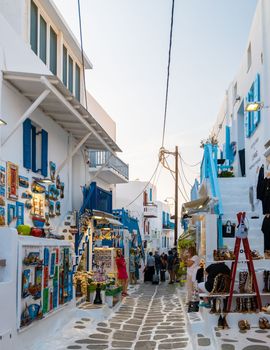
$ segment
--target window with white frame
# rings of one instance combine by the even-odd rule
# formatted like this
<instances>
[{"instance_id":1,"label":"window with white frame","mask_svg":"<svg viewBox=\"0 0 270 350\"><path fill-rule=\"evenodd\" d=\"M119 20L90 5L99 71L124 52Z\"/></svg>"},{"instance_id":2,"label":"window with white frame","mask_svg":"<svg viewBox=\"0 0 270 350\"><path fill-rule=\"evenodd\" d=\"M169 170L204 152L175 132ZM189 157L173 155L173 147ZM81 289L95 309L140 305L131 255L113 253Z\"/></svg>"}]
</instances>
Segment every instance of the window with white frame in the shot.
<instances>
[{"instance_id":1,"label":"window with white frame","mask_svg":"<svg viewBox=\"0 0 270 350\"><path fill-rule=\"evenodd\" d=\"M258 125L259 125L261 117L261 113L259 109L258 111L248 112L247 111L245 117L246 137L251 137L254 133L256 130ZM246 97L246 103L255 102L261 102L260 85L260 76L258 73Z\"/></svg>"},{"instance_id":2,"label":"window with white frame","mask_svg":"<svg viewBox=\"0 0 270 350\"><path fill-rule=\"evenodd\" d=\"M61 57L58 57L58 32L57 30L44 11L38 7L36 0L30 0L30 46L33 51L49 68L52 73L56 75L58 74L57 68L59 58L62 62L62 79L63 83L76 98L80 101L81 87L81 69L79 63L68 48L68 43L64 42L62 48L59 52Z\"/></svg>"}]
</instances>

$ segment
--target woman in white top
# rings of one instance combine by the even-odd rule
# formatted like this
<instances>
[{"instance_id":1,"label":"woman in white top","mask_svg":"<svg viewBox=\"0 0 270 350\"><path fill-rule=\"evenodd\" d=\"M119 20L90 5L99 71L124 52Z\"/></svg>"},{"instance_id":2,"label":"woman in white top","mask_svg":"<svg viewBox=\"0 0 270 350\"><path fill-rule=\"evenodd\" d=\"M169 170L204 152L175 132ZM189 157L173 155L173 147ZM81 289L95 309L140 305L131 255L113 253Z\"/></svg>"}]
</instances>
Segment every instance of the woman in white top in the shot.
<instances>
[{"instance_id":1,"label":"woman in white top","mask_svg":"<svg viewBox=\"0 0 270 350\"><path fill-rule=\"evenodd\" d=\"M196 281L196 276L200 261L199 257L196 255L196 251L195 247L189 247L188 250L188 257L186 262L187 270L187 276L186 289L187 293L186 297L187 303L192 300L192 296L194 285Z\"/></svg>"}]
</instances>

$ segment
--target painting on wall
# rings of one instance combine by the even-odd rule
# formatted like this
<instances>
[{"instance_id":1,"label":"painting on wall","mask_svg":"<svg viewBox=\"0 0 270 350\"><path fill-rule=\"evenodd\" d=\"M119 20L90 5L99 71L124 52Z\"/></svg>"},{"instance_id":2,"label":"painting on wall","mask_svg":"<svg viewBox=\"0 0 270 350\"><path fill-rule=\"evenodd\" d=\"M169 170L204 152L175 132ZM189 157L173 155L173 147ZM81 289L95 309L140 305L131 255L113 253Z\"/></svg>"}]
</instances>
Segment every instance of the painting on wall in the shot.
<instances>
[{"instance_id":1,"label":"painting on wall","mask_svg":"<svg viewBox=\"0 0 270 350\"><path fill-rule=\"evenodd\" d=\"M0 166L0 187L5 187L6 179L5 168L2 166Z\"/></svg>"},{"instance_id":2,"label":"painting on wall","mask_svg":"<svg viewBox=\"0 0 270 350\"><path fill-rule=\"evenodd\" d=\"M0 207L0 226L5 226L5 209L4 207Z\"/></svg>"},{"instance_id":3,"label":"painting on wall","mask_svg":"<svg viewBox=\"0 0 270 350\"><path fill-rule=\"evenodd\" d=\"M19 172L19 167L16 165L10 162L7 162L7 198L10 200L15 200L15 202L18 198L19 180L18 170Z\"/></svg>"},{"instance_id":4,"label":"painting on wall","mask_svg":"<svg viewBox=\"0 0 270 350\"><path fill-rule=\"evenodd\" d=\"M29 179L27 177L19 175L19 186L24 188L28 188L29 186Z\"/></svg>"}]
</instances>

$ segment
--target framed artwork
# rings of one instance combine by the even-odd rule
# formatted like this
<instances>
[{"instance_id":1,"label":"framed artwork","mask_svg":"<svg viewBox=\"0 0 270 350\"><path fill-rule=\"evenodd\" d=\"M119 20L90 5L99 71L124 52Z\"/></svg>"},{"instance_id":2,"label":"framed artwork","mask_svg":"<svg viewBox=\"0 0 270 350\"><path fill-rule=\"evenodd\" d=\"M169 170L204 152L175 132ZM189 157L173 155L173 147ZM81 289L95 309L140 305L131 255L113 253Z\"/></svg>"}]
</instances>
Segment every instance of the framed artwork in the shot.
<instances>
[{"instance_id":1,"label":"framed artwork","mask_svg":"<svg viewBox=\"0 0 270 350\"><path fill-rule=\"evenodd\" d=\"M29 186L29 179L30 178L19 175L19 186L24 188L28 188Z\"/></svg>"},{"instance_id":2,"label":"framed artwork","mask_svg":"<svg viewBox=\"0 0 270 350\"><path fill-rule=\"evenodd\" d=\"M5 209L4 207L0 207L0 226L5 226L5 221L6 223L5 216Z\"/></svg>"},{"instance_id":3,"label":"framed artwork","mask_svg":"<svg viewBox=\"0 0 270 350\"><path fill-rule=\"evenodd\" d=\"M24 203L18 202L16 202L16 212L17 222L17 226L19 225L23 225L24 223Z\"/></svg>"},{"instance_id":4,"label":"framed artwork","mask_svg":"<svg viewBox=\"0 0 270 350\"><path fill-rule=\"evenodd\" d=\"M16 217L16 206L13 204L8 204L7 211L7 222L9 226L15 219Z\"/></svg>"},{"instance_id":5,"label":"framed artwork","mask_svg":"<svg viewBox=\"0 0 270 350\"><path fill-rule=\"evenodd\" d=\"M4 167L2 166L0 166L0 185L1 187L5 187L6 183L6 172Z\"/></svg>"},{"instance_id":6,"label":"framed artwork","mask_svg":"<svg viewBox=\"0 0 270 350\"><path fill-rule=\"evenodd\" d=\"M7 162L7 198L10 200L15 200L15 202L18 198L19 178L18 172L19 168L18 166L10 162Z\"/></svg>"}]
</instances>

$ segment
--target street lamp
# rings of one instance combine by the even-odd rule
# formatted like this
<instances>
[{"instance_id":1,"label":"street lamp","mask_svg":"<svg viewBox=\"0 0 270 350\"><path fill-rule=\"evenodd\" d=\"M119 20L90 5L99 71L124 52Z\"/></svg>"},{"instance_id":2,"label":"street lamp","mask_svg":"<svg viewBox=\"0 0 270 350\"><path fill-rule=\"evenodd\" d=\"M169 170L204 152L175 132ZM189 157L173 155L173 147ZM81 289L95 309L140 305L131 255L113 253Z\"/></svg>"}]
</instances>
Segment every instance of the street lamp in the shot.
<instances>
[{"instance_id":1,"label":"street lamp","mask_svg":"<svg viewBox=\"0 0 270 350\"><path fill-rule=\"evenodd\" d=\"M7 122L0 118L0 126L8 125L7 124Z\"/></svg>"},{"instance_id":2,"label":"street lamp","mask_svg":"<svg viewBox=\"0 0 270 350\"><path fill-rule=\"evenodd\" d=\"M246 104L245 111L248 112L257 112L262 110L263 109L269 108L269 106L264 106L264 103L262 102L256 101L252 101L254 102L249 102Z\"/></svg>"}]
</instances>

